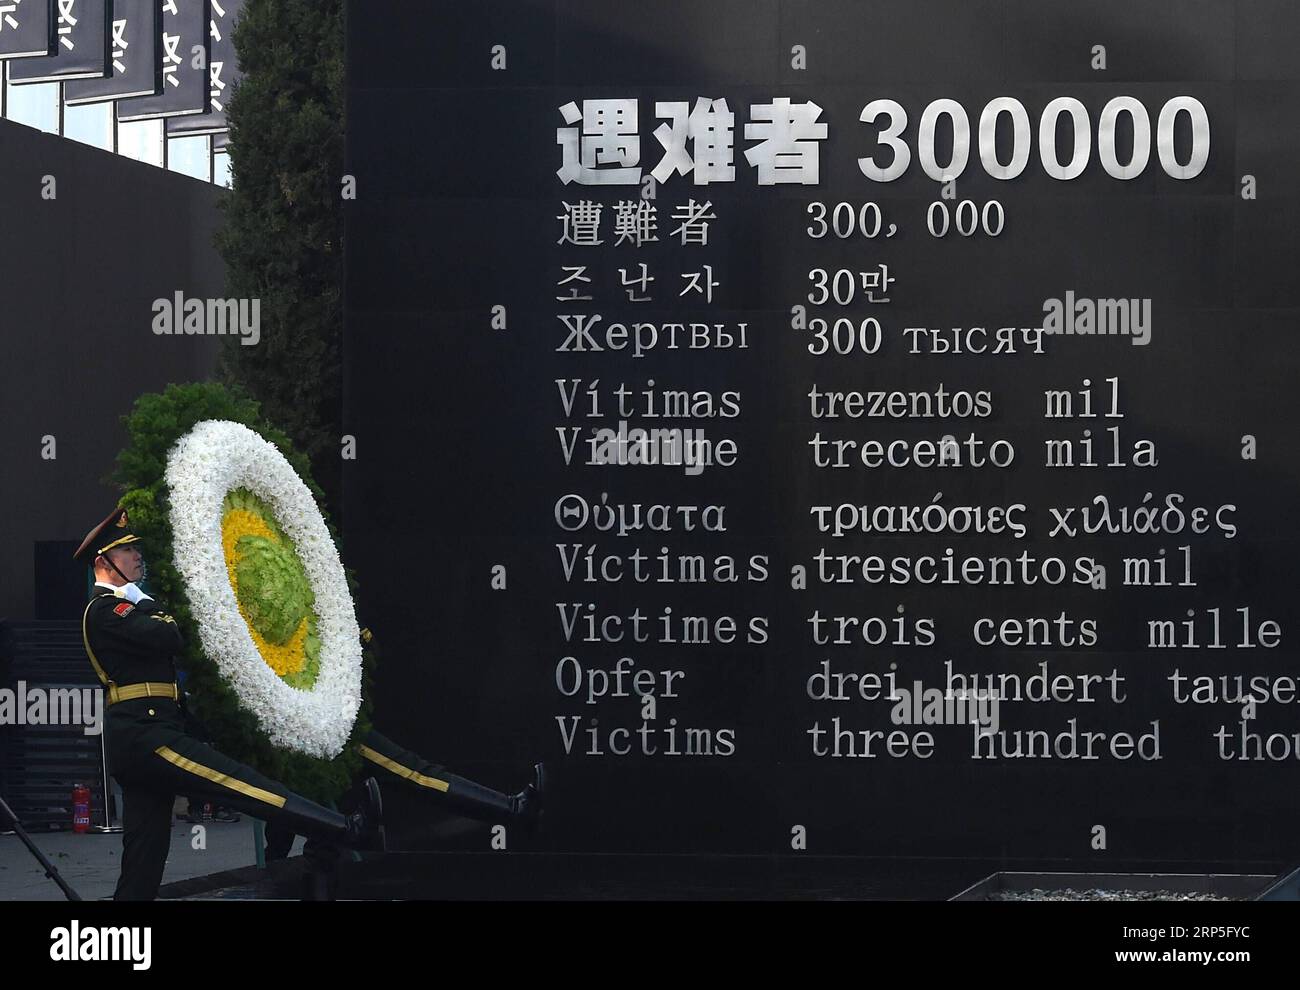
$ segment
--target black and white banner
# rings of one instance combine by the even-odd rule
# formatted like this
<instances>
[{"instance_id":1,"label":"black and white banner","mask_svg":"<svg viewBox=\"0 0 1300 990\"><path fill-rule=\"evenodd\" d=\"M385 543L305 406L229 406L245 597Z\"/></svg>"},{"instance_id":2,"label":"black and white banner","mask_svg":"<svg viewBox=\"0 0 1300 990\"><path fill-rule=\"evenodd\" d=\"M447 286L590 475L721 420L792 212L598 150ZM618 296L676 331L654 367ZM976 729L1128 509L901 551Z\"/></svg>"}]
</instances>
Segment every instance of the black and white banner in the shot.
<instances>
[{"instance_id":1,"label":"black and white banner","mask_svg":"<svg viewBox=\"0 0 1300 990\"><path fill-rule=\"evenodd\" d=\"M53 11L55 46L53 55L17 60L10 65L9 78L12 83L20 84L104 77L109 63L109 49L111 0L54 0ZM0 0L1 8L14 0Z\"/></svg>"},{"instance_id":2,"label":"black and white banner","mask_svg":"<svg viewBox=\"0 0 1300 990\"><path fill-rule=\"evenodd\" d=\"M0 59L33 56L48 56L52 53L53 35L51 12L55 0L0 0Z\"/></svg>"},{"instance_id":3,"label":"black and white banner","mask_svg":"<svg viewBox=\"0 0 1300 990\"><path fill-rule=\"evenodd\" d=\"M235 84L240 76L233 37L235 25L243 7L244 0L210 0L211 12L209 27L210 58L208 77L208 107L206 113L182 117L170 117L167 122L168 136L212 134L226 130L227 125L226 105Z\"/></svg>"},{"instance_id":4,"label":"black and white banner","mask_svg":"<svg viewBox=\"0 0 1300 990\"><path fill-rule=\"evenodd\" d=\"M142 120L203 113L207 106L207 86L210 49L208 37L209 0L163 0L161 7L162 19L161 52L161 87L156 94L117 101L117 120L122 121Z\"/></svg>"},{"instance_id":5,"label":"black and white banner","mask_svg":"<svg viewBox=\"0 0 1300 990\"><path fill-rule=\"evenodd\" d=\"M157 93L159 86L161 42L161 8L157 0L113 0L110 36L110 59L109 74L106 78L70 81L64 87L65 105L74 106Z\"/></svg>"}]
</instances>

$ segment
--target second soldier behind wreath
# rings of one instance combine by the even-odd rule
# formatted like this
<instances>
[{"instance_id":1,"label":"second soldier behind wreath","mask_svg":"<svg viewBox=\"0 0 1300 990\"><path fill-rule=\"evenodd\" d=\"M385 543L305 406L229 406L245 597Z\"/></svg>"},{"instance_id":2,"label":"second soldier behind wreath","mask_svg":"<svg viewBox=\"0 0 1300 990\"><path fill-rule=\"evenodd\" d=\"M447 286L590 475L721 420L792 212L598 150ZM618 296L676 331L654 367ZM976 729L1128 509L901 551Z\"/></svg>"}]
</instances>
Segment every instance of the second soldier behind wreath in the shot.
<instances>
[{"instance_id":1,"label":"second soldier behind wreath","mask_svg":"<svg viewBox=\"0 0 1300 990\"><path fill-rule=\"evenodd\" d=\"M93 568L96 581L82 619L84 649L106 693L106 729L111 771L123 790L123 849L121 874L113 897L118 900L150 900L157 896L170 844L172 811L176 794L194 795L320 841L358 849L382 849L381 810L378 783L368 777L360 810L347 816L314 803L186 733L174 659L183 646L182 635L172 616L138 587L145 567L137 536L129 532L127 512L118 508L88 534L73 558Z\"/></svg>"},{"instance_id":2,"label":"second soldier behind wreath","mask_svg":"<svg viewBox=\"0 0 1300 990\"><path fill-rule=\"evenodd\" d=\"M404 749L372 728L359 749L367 771L383 771L386 783L393 782L428 797L434 806L451 813L484 822L519 824L528 832L535 831L541 819L546 781L545 769L542 763L535 764L532 779L519 793L509 794L495 790L450 772L445 766L434 763L414 752ZM267 861L287 858L297 834L291 824L280 822L269 822L265 831ZM369 632L363 630L363 639Z\"/></svg>"}]
</instances>

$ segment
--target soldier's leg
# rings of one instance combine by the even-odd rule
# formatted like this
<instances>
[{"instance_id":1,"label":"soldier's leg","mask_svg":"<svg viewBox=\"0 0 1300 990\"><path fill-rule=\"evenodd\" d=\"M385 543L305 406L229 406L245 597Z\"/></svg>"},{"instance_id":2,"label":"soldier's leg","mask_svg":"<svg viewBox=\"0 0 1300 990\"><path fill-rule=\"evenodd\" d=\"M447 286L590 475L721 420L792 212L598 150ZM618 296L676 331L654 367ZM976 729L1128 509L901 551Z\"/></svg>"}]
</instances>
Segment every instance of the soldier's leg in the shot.
<instances>
[{"instance_id":1,"label":"soldier's leg","mask_svg":"<svg viewBox=\"0 0 1300 990\"><path fill-rule=\"evenodd\" d=\"M265 829L265 857L268 862L287 858L297 835L292 828L273 822L267 822Z\"/></svg>"},{"instance_id":2,"label":"soldier's leg","mask_svg":"<svg viewBox=\"0 0 1300 990\"><path fill-rule=\"evenodd\" d=\"M157 895L170 845L172 811L174 796L170 791L136 783L122 783L123 797L123 845L121 871L114 895L114 900L153 900Z\"/></svg>"},{"instance_id":3,"label":"soldier's leg","mask_svg":"<svg viewBox=\"0 0 1300 990\"><path fill-rule=\"evenodd\" d=\"M283 785L228 757L212 747L181 732L153 735L151 750L138 758L136 773L163 787L190 794L319 839L353 844L365 838L357 834L357 823L346 816L315 803L291 791Z\"/></svg>"},{"instance_id":4,"label":"soldier's leg","mask_svg":"<svg viewBox=\"0 0 1300 990\"><path fill-rule=\"evenodd\" d=\"M517 794L511 795L491 789L447 771L445 767L430 762L414 752L402 748L372 729L359 750L369 766L382 770L390 777L430 795L449 810L467 817L491 822L534 821L540 811L541 783L537 780Z\"/></svg>"},{"instance_id":5,"label":"soldier's leg","mask_svg":"<svg viewBox=\"0 0 1300 990\"><path fill-rule=\"evenodd\" d=\"M393 780L428 795L448 811L478 820L493 822L520 822L530 827L535 825L540 815L543 783L539 766L534 780L521 792L511 795L496 791L449 772L442 765L434 764L418 754L403 748L372 728L360 748L368 772L372 770L380 771L383 779ZM293 827L268 821L265 854L268 861L285 858L295 838Z\"/></svg>"}]
</instances>

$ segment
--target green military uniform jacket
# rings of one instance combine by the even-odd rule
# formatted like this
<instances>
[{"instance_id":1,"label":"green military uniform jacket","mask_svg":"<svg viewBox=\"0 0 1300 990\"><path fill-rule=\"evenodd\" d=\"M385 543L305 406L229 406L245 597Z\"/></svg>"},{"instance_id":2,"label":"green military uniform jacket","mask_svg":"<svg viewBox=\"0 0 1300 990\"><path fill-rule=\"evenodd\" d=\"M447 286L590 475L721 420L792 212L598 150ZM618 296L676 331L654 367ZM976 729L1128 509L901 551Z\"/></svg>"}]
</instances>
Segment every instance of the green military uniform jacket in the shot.
<instances>
[{"instance_id":1,"label":"green military uniform jacket","mask_svg":"<svg viewBox=\"0 0 1300 990\"><path fill-rule=\"evenodd\" d=\"M120 780L129 779L139 749L153 751L149 738L161 728L166 736L184 729L177 690L174 657L183 646L183 639L174 618L162 610L156 601L146 598L134 604L116 594L115 589L96 584L83 616L83 638L87 655L106 691L108 742L112 771Z\"/></svg>"}]
</instances>

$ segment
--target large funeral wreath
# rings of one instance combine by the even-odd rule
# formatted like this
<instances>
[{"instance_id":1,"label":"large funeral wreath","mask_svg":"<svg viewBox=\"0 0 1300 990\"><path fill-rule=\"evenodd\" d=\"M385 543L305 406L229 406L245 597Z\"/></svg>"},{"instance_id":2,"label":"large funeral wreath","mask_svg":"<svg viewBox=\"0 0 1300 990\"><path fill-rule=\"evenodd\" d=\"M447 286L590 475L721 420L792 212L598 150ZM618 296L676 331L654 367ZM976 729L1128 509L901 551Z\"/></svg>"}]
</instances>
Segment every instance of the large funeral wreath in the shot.
<instances>
[{"instance_id":1,"label":"large funeral wreath","mask_svg":"<svg viewBox=\"0 0 1300 990\"><path fill-rule=\"evenodd\" d=\"M148 586L168 603L186 639L182 658L190 709L220 750L316 800L331 801L344 791L361 763L354 744L369 731L368 677L372 652L363 645L352 600L353 582L342 566L331 527L305 456L294 450L287 437L261 419L256 401L218 384L169 385L164 393L141 396L126 419L130 443L119 455L115 479L127 489L120 504L128 510L132 530L144 540L149 569Z\"/></svg>"}]
</instances>

